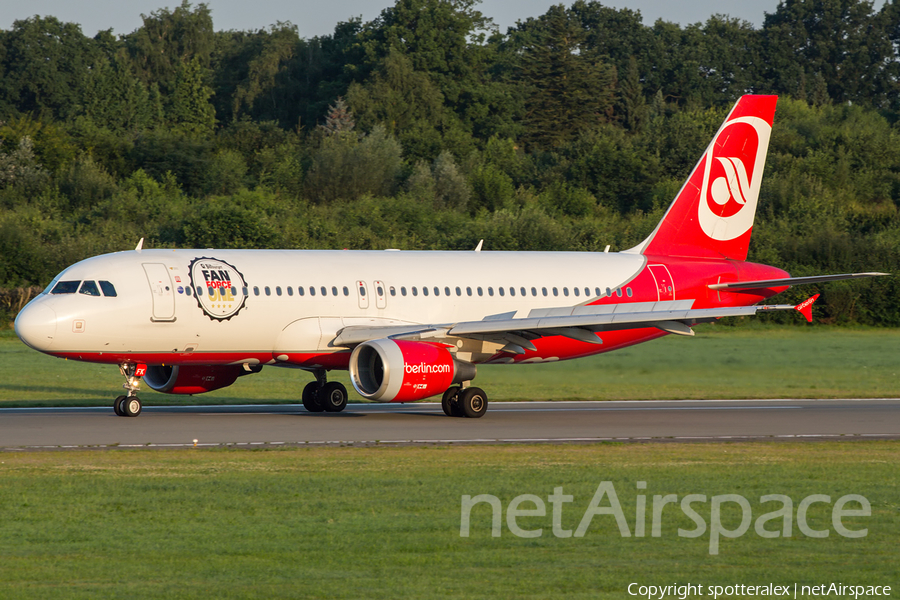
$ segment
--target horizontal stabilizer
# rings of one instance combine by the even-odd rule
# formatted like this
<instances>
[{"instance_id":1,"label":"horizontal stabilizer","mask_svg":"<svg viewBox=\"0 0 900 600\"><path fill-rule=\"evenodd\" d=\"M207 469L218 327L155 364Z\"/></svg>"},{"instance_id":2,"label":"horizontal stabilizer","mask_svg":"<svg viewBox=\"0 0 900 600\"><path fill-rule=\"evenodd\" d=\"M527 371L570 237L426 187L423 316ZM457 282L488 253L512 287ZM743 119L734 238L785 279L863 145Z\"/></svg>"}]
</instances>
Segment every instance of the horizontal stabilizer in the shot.
<instances>
[{"instance_id":1,"label":"horizontal stabilizer","mask_svg":"<svg viewBox=\"0 0 900 600\"><path fill-rule=\"evenodd\" d=\"M720 283L712 284L708 285L709 289L714 290L744 290L792 286L846 280L891 275L888 273L870 272L868 273L856 273L801 277L794 277L779 279Z\"/></svg>"}]
</instances>

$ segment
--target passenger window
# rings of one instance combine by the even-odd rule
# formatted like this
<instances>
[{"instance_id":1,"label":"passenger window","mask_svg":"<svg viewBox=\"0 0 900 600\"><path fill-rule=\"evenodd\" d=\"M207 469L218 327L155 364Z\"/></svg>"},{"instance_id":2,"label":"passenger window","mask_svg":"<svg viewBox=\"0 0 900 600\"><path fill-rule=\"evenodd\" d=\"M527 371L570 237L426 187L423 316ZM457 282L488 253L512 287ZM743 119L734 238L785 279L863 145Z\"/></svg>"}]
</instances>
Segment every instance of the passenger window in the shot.
<instances>
[{"instance_id":1,"label":"passenger window","mask_svg":"<svg viewBox=\"0 0 900 600\"><path fill-rule=\"evenodd\" d=\"M451 294L450 288L449 287L445 287L444 290L446 296L450 296Z\"/></svg>"},{"instance_id":2,"label":"passenger window","mask_svg":"<svg viewBox=\"0 0 900 600\"><path fill-rule=\"evenodd\" d=\"M249 294L249 288L247 287L243 287L242 289L242 293L244 296L248 296ZM302 288L297 288L300 289ZM302 295L302 292L301 293Z\"/></svg>"},{"instance_id":3,"label":"passenger window","mask_svg":"<svg viewBox=\"0 0 900 600\"><path fill-rule=\"evenodd\" d=\"M590 296L590 291L589 287L585 287L584 290L584 294L586 297Z\"/></svg>"},{"instance_id":4,"label":"passenger window","mask_svg":"<svg viewBox=\"0 0 900 600\"><path fill-rule=\"evenodd\" d=\"M500 297L505 296L505 290L503 287L499 287L498 289Z\"/></svg>"},{"instance_id":5,"label":"passenger window","mask_svg":"<svg viewBox=\"0 0 900 600\"><path fill-rule=\"evenodd\" d=\"M404 298L407 295L407 291L405 287L406 286L401 286L400 292L401 290L401 294Z\"/></svg>"},{"instance_id":6,"label":"passenger window","mask_svg":"<svg viewBox=\"0 0 900 600\"><path fill-rule=\"evenodd\" d=\"M219 288L220 295L223 299L226 295L226 291L227 292L226 288ZM230 291L230 288L229 289Z\"/></svg>"},{"instance_id":7,"label":"passenger window","mask_svg":"<svg viewBox=\"0 0 900 600\"><path fill-rule=\"evenodd\" d=\"M548 295L548 291L546 287L542 287L542 295L545 297L549 296Z\"/></svg>"},{"instance_id":8,"label":"passenger window","mask_svg":"<svg viewBox=\"0 0 900 600\"><path fill-rule=\"evenodd\" d=\"M574 294L576 297L580 296L580 292L579 288L575 287L574 289L573 287Z\"/></svg>"},{"instance_id":9,"label":"passenger window","mask_svg":"<svg viewBox=\"0 0 900 600\"><path fill-rule=\"evenodd\" d=\"M276 286L276 294L277 296L281 296L282 294L282 289L280 286Z\"/></svg>"},{"instance_id":10,"label":"passenger window","mask_svg":"<svg viewBox=\"0 0 900 600\"><path fill-rule=\"evenodd\" d=\"M98 297L101 295L99 289L94 281L87 280L89 281L84 281L80 288L79 292L80 294Z\"/></svg>"},{"instance_id":11,"label":"passenger window","mask_svg":"<svg viewBox=\"0 0 900 600\"><path fill-rule=\"evenodd\" d=\"M260 295L260 291L258 286L254 286L253 290L255 296L259 296Z\"/></svg>"},{"instance_id":12,"label":"passenger window","mask_svg":"<svg viewBox=\"0 0 900 600\"><path fill-rule=\"evenodd\" d=\"M293 288L290 286L287 287L287 292L288 296L293 296Z\"/></svg>"},{"instance_id":13,"label":"passenger window","mask_svg":"<svg viewBox=\"0 0 900 600\"><path fill-rule=\"evenodd\" d=\"M483 296L483 291L482 287L479 286L477 289L477 292L479 297Z\"/></svg>"},{"instance_id":14,"label":"passenger window","mask_svg":"<svg viewBox=\"0 0 900 600\"><path fill-rule=\"evenodd\" d=\"M564 296L568 297L569 295L569 291L567 287L564 287L563 290Z\"/></svg>"},{"instance_id":15,"label":"passenger window","mask_svg":"<svg viewBox=\"0 0 900 600\"><path fill-rule=\"evenodd\" d=\"M396 289L394 286L390 286L390 295L393 297L397 296L396 295Z\"/></svg>"},{"instance_id":16,"label":"passenger window","mask_svg":"<svg viewBox=\"0 0 900 600\"><path fill-rule=\"evenodd\" d=\"M434 291L434 295L436 296L440 296L440 291L438 287L436 285L433 289Z\"/></svg>"},{"instance_id":17,"label":"passenger window","mask_svg":"<svg viewBox=\"0 0 900 600\"><path fill-rule=\"evenodd\" d=\"M537 296L537 291L535 287L532 287L531 290L531 295L535 297Z\"/></svg>"},{"instance_id":18,"label":"passenger window","mask_svg":"<svg viewBox=\"0 0 900 600\"><path fill-rule=\"evenodd\" d=\"M553 296L556 297L559 295L558 288L554 287L552 288Z\"/></svg>"},{"instance_id":19,"label":"passenger window","mask_svg":"<svg viewBox=\"0 0 900 600\"><path fill-rule=\"evenodd\" d=\"M304 287L300 286L298 286L297 291L298 291L298 295L302 297L303 296L305 295L305 291Z\"/></svg>"},{"instance_id":20,"label":"passenger window","mask_svg":"<svg viewBox=\"0 0 900 600\"><path fill-rule=\"evenodd\" d=\"M422 291L424 296L428 296L429 295L429 291L427 287L428 286L423 286L423 287Z\"/></svg>"},{"instance_id":21,"label":"passenger window","mask_svg":"<svg viewBox=\"0 0 900 600\"><path fill-rule=\"evenodd\" d=\"M494 292L493 288L489 286L488 289L488 295L492 297L493 297L494 293Z\"/></svg>"},{"instance_id":22,"label":"passenger window","mask_svg":"<svg viewBox=\"0 0 900 600\"><path fill-rule=\"evenodd\" d=\"M626 288L626 293L629 298L633 296L633 293L631 288L629 287Z\"/></svg>"},{"instance_id":23,"label":"passenger window","mask_svg":"<svg viewBox=\"0 0 900 600\"><path fill-rule=\"evenodd\" d=\"M309 286L310 297L311 296L315 296L316 294L316 290L314 286Z\"/></svg>"},{"instance_id":24,"label":"passenger window","mask_svg":"<svg viewBox=\"0 0 900 600\"><path fill-rule=\"evenodd\" d=\"M363 284L359 284L359 292L360 296L365 297L366 295L367 288Z\"/></svg>"},{"instance_id":25,"label":"passenger window","mask_svg":"<svg viewBox=\"0 0 900 600\"><path fill-rule=\"evenodd\" d=\"M622 289L617 287L616 292L617 297L622 297Z\"/></svg>"},{"instance_id":26,"label":"passenger window","mask_svg":"<svg viewBox=\"0 0 900 600\"><path fill-rule=\"evenodd\" d=\"M187 296L191 296L192 294L192 288L188 286L184 288L185 293ZM105 293L106 296L110 295Z\"/></svg>"},{"instance_id":27,"label":"passenger window","mask_svg":"<svg viewBox=\"0 0 900 600\"><path fill-rule=\"evenodd\" d=\"M347 286L343 286L342 290L345 297L348 296L349 296L349 289Z\"/></svg>"},{"instance_id":28,"label":"passenger window","mask_svg":"<svg viewBox=\"0 0 900 600\"><path fill-rule=\"evenodd\" d=\"M466 289L467 296L471 297L473 295L472 288L467 286Z\"/></svg>"},{"instance_id":29,"label":"passenger window","mask_svg":"<svg viewBox=\"0 0 900 600\"><path fill-rule=\"evenodd\" d=\"M418 295L418 291L416 286L413 286L412 289L412 294L414 297Z\"/></svg>"},{"instance_id":30,"label":"passenger window","mask_svg":"<svg viewBox=\"0 0 900 600\"><path fill-rule=\"evenodd\" d=\"M510 296L515 296L516 292L515 288L513 287L511 287L509 288Z\"/></svg>"},{"instance_id":31,"label":"passenger window","mask_svg":"<svg viewBox=\"0 0 900 600\"><path fill-rule=\"evenodd\" d=\"M114 286L111 282L100 280L99 284L104 296L111 297L116 297L117 293ZM191 288L187 288L188 294L190 289Z\"/></svg>"},{"instance_id":32,"label":"passenger window","mask_svg":"<svg viewBox=\"0 0 900 600\"><path fill-rule=\"evenodd\" d=\"M265 295L267 296L271 296L271 290L269 286L265 286L264 291L265 289Z\"/></svg>"},{"instance_id":33,"label":"passenger window","mask_svg":"<svg viewBox=\"0 0 900 600\"><path fill-rule=\"evenodd\" d=\"M321 295L323 296L327 296L327 289L325 286L321 286L320 289Z\"/></svg>"},{"instance_id":34,"label":"passenger window","mask_svg":"<svg viewBox=\"0 0 900 600\"><path fill-rule=\"evenodd\" d=\"M212 299L215 295L215 288L209 287L207 289L208 294Z\"/></svg>"},{"instance_id":35,"label":"passenger window","mask_svg":"<svg viewBox=\"0 0 900 600\"><path fill-rule=\"evenodd\" d=\"M335 286L333 286L332 289L332 295L336 297L338 296L338 288Z\"/></svg>"},{"instance_id":36,"label":"passenger window","mask_svg":"<svg viewBox=\"0 0 900 600\"><path fill-rule=\"evenodd\" d=\"M462 294L462 292L460 287L458 285L455 289L456 294L459 298Z\"/></svg>"},{"instance_id":37,"label":"passenger window","mask_svg":"<svg viewBox=\"0 0 900 600\"><path fill-rule=\"evenodd\" d=\"M80 281L60 281L53 289L50 294L71 294L75 293L78 289Z\"/></svg>"},{"instance_id":38,"label":"passenger window","mask_svg":"<svg viewBox=\"0 0 900 600\"><path fill-rule=\"evenodd\" d=\"M525 287L521 287L520 290L521 296L527 296L527 291Z\"/></svg>"},{"instance_id":39,"label":"passenger window","mask_svg":"<svg viewBox=\"0 0 900 600\"><path fill-rule=\"evenodd\" d=\"M611 289L612 288L607 287L606 290L606 295L607 297L611 297L612 294Z\"/></svg>"}]
</instances>

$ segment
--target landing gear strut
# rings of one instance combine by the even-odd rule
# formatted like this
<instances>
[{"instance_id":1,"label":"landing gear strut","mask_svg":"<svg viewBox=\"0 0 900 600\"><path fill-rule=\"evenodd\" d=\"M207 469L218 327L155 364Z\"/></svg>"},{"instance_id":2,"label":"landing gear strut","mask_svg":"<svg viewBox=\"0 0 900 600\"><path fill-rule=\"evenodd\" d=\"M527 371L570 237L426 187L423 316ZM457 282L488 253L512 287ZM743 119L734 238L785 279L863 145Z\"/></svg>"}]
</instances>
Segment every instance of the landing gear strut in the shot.
<instances>
[{"instance_id":1,"label":"landing gear strut","mask_svg":"<svg viewBox=\"0 0 900 600\"><path fill-rule=\"evenodd\" d=\"M480 388L474 387L461 388L460 386L453 386L444 392L442 399L442 409L447 416L459 417L478 418L484 415L487 409L488 402L486 393Z\"/></svg>"},{"instance_id":2,"label":"landing gear strut","mask_svg":"<svg viewBox=\"0 0 900 600\"><path fill-rule=\"evenodd\" d=\"M127 391L127 395L122 395L116 398L114 405L114 411L117 416L132 417L138 416L142 410L142 405L140 400L136 394L140 389L140 380L146 373L146 365L131 363L123 363L119 365L120 371L127 381L123 386Z\"/></svg>"},{"instance_id":3,"label":"landing gear strut","mask_svg":"<svg viewBox=\"0 0 900 600\"><path fill-rule=\"evenodd\" d=\"M348 396L346 388L340 382L327 382L325 369L318 369L314 371L317 380L309 383L303 388L302 403L309 412L340 412L347 406Z\"/></svg>"}]
</instances>

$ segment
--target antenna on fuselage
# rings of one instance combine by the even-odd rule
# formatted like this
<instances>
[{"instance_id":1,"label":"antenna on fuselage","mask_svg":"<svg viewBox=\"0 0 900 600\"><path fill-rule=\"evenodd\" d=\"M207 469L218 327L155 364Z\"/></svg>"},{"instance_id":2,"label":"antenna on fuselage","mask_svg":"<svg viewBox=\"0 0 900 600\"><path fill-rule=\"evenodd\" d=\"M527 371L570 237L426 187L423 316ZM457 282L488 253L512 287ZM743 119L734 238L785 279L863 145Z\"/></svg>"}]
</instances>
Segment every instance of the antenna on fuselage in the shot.
<instances>
[{"instance_id":1,"label":"antenna on fuselage","mask_svg":"<svg viewBox=\"0 0 900 600\"><path fill-rule=\"evenodd\" d=\"M142 237L139 241L136 247L135 246L135 251L136 251L140 252L142 249L144 238Z\"/></svg>"},{"instance_id":2,"label":"antenna on fuselage","mask_svg":"<svg viewBox=\"0 0 900 600\"><path fill-rule=\"evenodd\" d=\"M483 243L483 239L479 241L475 249L473 250L476 252L480 252L482 249Z\"/></svg>"}]
</instances>

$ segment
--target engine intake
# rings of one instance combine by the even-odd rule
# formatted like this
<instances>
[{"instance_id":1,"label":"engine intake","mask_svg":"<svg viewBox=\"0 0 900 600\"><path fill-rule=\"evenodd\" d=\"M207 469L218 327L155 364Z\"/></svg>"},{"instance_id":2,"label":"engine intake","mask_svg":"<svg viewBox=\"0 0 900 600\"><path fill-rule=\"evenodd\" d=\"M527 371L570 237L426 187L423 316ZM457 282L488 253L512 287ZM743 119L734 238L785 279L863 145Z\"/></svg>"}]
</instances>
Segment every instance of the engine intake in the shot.
<instances>
[{"instance_id":1,"label":"engine intake","mask_svg":"<svg viewBox=\"0 0 900 600\"><path fill-rule=\"evenodd\" d=\"M365 342L356 347L351 355L349 366L352 385L360 395L367 399L384 402L409 402L442 393L453 384L474 379L477 370L473 364L455 360L447 348L440 344L386 339L379 339Z\"/></svg>"}]
</instances>

